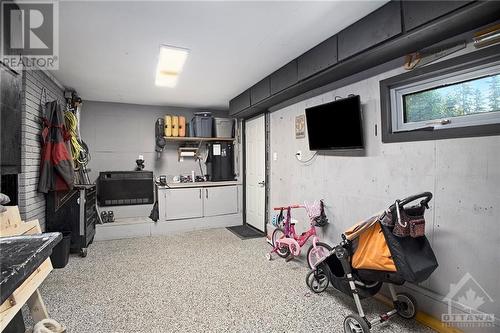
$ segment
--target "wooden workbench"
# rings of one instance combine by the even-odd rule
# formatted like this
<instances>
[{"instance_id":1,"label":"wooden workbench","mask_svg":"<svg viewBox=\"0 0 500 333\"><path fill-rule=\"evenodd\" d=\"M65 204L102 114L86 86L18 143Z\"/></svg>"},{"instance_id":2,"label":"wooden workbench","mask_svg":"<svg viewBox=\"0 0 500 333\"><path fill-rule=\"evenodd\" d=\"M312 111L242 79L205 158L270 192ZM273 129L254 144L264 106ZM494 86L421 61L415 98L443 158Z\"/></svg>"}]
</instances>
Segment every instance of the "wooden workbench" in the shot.
<instances>
[{"instance_id":1,"label":"wooden workbench","mask_svg":"<svg viewBox=\"0 0 500 333\"><path fill-rule=\"evenodd\" d=\"M47 311L38 288L52 270L53 268L49 256L53 247L60 240L61 236L53 234L48 234L44 236L39 235L30 239L38 239L38 245L46 247L41 250L34 250L35 253L28 254L14 258L9 259L21 261L24 266L23 270L19 268L11 269L6 268L10 273L7 277L3 277L1 282L6 283L11 286L15 284L16 288L3 302L0 306L0 332L4 329L25 303L27 304L30 310L32 318L37 322L43 319L49 318ZM21 241L27 246L31 242L29 237L12 237L10 236L31 235L41 234L40 226L37 220L28 222L22 222L17 207L7 207L7 211L0 214L0 237L9 237L2 240L6 242L4 245L14 245L17 244L18 248ZM1 253L2 259L8 258L9 253ZM15 281L10 281L6 282L9 277ZM51 239L51 244L46 244Z\"/></svg>"}]
</instances>

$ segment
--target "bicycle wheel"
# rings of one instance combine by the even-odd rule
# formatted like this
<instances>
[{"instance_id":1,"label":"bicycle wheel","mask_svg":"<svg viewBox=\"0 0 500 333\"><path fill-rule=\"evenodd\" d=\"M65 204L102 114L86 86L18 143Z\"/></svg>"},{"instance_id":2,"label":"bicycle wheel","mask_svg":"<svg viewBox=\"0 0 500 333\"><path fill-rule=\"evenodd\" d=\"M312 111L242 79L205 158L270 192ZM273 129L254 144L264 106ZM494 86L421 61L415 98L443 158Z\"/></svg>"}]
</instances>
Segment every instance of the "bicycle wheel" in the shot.
<instances>
[{"instance_id":1,"label":"bicycle wheel","mask_svg":"<svg viewBox=\"0 0 500 333\"><path fill-rule=\"evenodd\" d=\"M316 243L316 248L313 247L313 245L310 246L307 253L307 259L309 267L309 268L313 269L316 265L317 262L321 259L329 255L329 254L332 250L332 247L325 243L319 242Z\"/></svg>"},{"instance_id":2,"label":"bicycle wheel","mask_svg":"<svg viewBox=\"0 0 500 333\"><path fill-rule=\"evenodd\" d=\"M277 247L276 242L278 240L282 238L285 238L285 234L282 228L276 228L273 233L272 236L272 241L273 247L278 249L276 251L276 252L280 257L285 258L289 256L290 255L290 251L287 246L285 246L277 248Z\"/></svg>"}]
</instances>

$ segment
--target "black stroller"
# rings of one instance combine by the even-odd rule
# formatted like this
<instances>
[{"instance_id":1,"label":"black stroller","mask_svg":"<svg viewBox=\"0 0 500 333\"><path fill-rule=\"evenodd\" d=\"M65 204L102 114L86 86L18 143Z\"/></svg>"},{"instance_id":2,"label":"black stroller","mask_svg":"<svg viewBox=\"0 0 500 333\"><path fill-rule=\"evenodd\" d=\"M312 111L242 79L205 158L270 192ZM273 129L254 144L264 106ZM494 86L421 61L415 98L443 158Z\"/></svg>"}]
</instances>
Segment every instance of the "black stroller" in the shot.
<instances>
[{"instance_id":1,"label":"black stroller","mask_svg":"<svg viewBox=\"0 0 500 333\"><path fill-rule=\"evenodd\" d=\"M313 270L308 273L306 280L308 286L315 293L323 292L331 282L334 288L354 298L358 313L347 316L344 321L344 333L368 333L372 327L388 320L393 316L397 314L406 319L413 319L417 312L417 304L415 298L409 294L403 293L396 294L394 285L402 285L407 281L413 283L418 283L426 280L438 265L436 258L424 233L425 226L424 213L432 196L431 192L426 192L397 201L385 211L353 226L342 235L342 242L331 251L328 256L319 261ZM394 309L370 321L365 316L360 299L374 296L380 289L385 281L388 285ZM423 199L416 205L409 207L404 206L419 199Z\"/></svg>"}]
</instances>

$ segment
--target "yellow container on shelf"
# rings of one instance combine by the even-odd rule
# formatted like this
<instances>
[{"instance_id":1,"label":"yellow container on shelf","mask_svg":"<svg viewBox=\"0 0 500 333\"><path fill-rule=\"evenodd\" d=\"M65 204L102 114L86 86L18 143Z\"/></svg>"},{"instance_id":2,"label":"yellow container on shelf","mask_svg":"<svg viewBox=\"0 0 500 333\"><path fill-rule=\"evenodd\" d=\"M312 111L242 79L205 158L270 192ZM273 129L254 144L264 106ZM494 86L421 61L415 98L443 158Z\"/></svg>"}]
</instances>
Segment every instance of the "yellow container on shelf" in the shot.
<instances>
[{"instance_id":1,"label":"yellow container on shelf","mask_svg":"<svg viewBox=\"0 0 500 333\"><path fill-rule=\"evenodd\" d=\"M178 137L179 135L179 117L177 116L172 116L172 136L174 137Z\"/></svg>"},{"instance_id":2,"label":"yellow container on shelf","mask_svg":"<svg viewBox=\"0 0 500 333\"><path fill-rule=\"evenodd\" d=\"M185 117L181 116L179 116L178 125L178 131L179 137L185 137L186 135L186 122Z\"/></svg>"},{"instance_id":3,"label":"yellow container on shelf","mask_svg":"<svg viewBox=\"0 0 500 333\"><path fill-rule=\"evenodd\" d=\"M164 135L167 137L171 137L172 135L172 116L170 115L165 115L164 118L165 127L165 131Z\"/></svg>"}]
</instances>

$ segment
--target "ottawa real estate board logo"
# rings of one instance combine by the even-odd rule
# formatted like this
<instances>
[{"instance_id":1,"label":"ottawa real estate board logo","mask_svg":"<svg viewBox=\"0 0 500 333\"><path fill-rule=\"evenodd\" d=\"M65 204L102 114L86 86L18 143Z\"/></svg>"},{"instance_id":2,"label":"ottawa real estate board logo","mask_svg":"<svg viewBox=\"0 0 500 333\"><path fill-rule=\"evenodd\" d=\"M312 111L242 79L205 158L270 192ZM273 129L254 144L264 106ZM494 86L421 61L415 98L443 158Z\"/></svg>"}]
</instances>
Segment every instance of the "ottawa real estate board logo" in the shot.
<instances>
[{"instance_id":1,"label":"ottawa real estate board logo","mask_svg":"<svg viewBox=\"0 0 500 333\"><path fill-rule=\"evenodd\" d=\"M487 313L481 310L488 304L494 303L494 300L470 273L466 273L456 284L451 284L449 292L443 300L448 303L448 312L441 315L442 322L447 326L453 326L461 328L476 328L495 327L495 314Z\"/></svg>"},{"instance_id":2,"label":"ottawa real estate board logo","mask_svg":"<svg viewBox=\"0 0 500 333\"><path fill-rule=\"evenodd\" d=\"M36 69L53 70L58 69L59 51L58 17L59 13L57 1L28 1L18 0L16 1L1 1L1 56L0 61L9 67L17 71L22 70Z\"/></svg>"}]
</instances>

